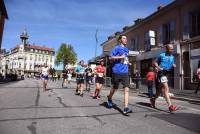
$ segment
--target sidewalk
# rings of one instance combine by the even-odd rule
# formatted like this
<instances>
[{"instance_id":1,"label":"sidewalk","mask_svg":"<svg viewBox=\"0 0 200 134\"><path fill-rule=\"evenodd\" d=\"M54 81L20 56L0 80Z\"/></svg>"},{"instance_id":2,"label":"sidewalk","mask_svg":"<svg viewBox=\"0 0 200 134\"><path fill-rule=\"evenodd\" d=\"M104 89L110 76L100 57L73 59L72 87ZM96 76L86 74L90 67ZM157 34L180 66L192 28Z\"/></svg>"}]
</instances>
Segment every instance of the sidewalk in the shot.
<instances>
[{"instance_id":1,"label":"sidewalk","mask_svg":"<svg viewBox=\"0 0 200 134\"><path fill-rule=\"evenodd\" d=\"M188 101L192 102L196 103L194 102L200 103L200 92L199 90L198 94L194 94L194 90L184 90L170 89L170 93L171 93L174 95L170 97L173 99ZM139 92L140 94L144 94L143 95L148 93L147 88L148 87L144 85L140 85L140 89L138 90L134 89L130 89L130 91L135 92ZM155 89L153 89L154 91L155 94Z\"/></svg>"}]
</instances>

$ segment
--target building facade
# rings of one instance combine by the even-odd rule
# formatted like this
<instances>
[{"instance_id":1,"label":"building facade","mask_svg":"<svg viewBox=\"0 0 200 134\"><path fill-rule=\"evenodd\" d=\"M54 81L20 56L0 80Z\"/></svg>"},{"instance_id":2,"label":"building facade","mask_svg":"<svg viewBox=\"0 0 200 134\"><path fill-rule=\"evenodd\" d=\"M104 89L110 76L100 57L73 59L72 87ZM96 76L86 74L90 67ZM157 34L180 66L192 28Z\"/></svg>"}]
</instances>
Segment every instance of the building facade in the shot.
<instances>
[{"instance_id":1,"label":"building facade","mask_svg":"<svg viewBox=\"0 0 200 134\"><path fill-rule=\"evenodd\" d=\"M0 3L0 49L1 51L1 46L3 34L4 27L5 19L8 19L8 16L6 8L4 2L4 0L1 0Z\"/></svg>"},{"instance_id":2,"label":"building facade","mask_svg":"<svg viewBox=\"0 0 200 134\"><path fill-rule=\"evenodd\" d=\"M197 0L175 0L175 1L165 6L158 6L157 11L150 15L145 18L136 20L134 25L124 28L120 34L124 34L127 35L128 41L128 47L133 53L138 52L131 58L134 66L132 66L133 70L137 69L141 72L141 76L144 78L149 68L160 53L164 51L166 44L173 44L175 49L174 50L175 62L177 66L174 70L170 77L170 87L177 89L190 89L194 82L195 74L200 58L200 2ZM108 44L112 39L109 40L102 44L104 50L104 46L112 46L112 43Z\"/></svg>"},{"instance_id":3,"label":"building facade","mask_svg":"<svg viewBox=\"0 0 200 134\"><path fill-rule=\"evenodd\" d=\"M9 73L16 73L20 75L25 74L30 74L34 75L36 73L40 72L41 67L45 65L46 65L49 67L54 67L54 58L55 52L53 48L49 48L44 46L34 45L27 43L28 37L28 35L26 31L24 31L21 35L20 37L22 42L20 43L22 44L15 46L17 47L12 48L10 52L3 55L1 62L1 72L2 74Z\"/></svg>"}]
</instances>

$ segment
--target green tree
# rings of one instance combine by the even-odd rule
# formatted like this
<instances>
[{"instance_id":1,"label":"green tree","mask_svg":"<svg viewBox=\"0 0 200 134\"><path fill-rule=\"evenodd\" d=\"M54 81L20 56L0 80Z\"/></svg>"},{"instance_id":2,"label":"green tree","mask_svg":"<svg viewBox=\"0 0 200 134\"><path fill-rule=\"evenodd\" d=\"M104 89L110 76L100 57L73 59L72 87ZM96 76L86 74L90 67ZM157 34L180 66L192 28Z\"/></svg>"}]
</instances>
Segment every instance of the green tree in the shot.
<instances>
[{"instance_id":1,"label":"green tree","mask_svg":"<svg viewBox=\"0 0 200 134\"><path fill-rule=\"evenodd\" d=\"M76 63L77 59L77 54L76 54L72 45L64 43L62 43L57 53L56 58L56 64L58 65L62 63L63 63L63 70L67 64L71 64L74 65Z\"/></svg>"}]
</instances>

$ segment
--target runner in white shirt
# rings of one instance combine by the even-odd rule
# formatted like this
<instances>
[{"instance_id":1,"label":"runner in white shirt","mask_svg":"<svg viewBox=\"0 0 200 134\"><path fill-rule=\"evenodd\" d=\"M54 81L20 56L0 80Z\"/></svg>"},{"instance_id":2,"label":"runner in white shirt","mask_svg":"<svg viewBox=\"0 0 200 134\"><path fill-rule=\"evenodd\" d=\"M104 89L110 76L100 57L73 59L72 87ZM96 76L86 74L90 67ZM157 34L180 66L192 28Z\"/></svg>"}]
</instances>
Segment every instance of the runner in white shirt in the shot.
<instances>
[{"instance_id":1,"label":"runner in white shirt","mask_svg":"<svg viewBox=\"0 0 200 134\"><path fill-rule=\"evenodd\" d=\"M47 89L47 85L48 79L49 69L47 65L46 64L43 68L42 66L42 74L41 78L42 76L43 86L43 90L46 91Z\"/></svg>"}]
</instances>

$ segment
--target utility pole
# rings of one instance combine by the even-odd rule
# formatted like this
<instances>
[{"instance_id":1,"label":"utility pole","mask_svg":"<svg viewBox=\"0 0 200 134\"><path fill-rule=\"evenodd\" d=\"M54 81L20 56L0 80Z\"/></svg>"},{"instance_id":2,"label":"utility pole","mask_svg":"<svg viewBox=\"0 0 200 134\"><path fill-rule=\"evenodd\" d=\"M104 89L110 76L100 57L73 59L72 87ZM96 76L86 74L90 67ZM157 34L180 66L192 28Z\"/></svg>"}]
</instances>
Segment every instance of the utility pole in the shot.
<instances>
[{"instance_id":1,"label":"utility pole","mask_svg":"<svg viewBox=\"0 0 200 134\"><path fill-rule=\"evenodd\" d=\"M97 55L97 51L98 39L97 35L98 33L98 29L96 29L95 36L96 43L95 48L95 57L94 57L95 59Z\"/></svg>"}]
</instances>

